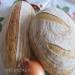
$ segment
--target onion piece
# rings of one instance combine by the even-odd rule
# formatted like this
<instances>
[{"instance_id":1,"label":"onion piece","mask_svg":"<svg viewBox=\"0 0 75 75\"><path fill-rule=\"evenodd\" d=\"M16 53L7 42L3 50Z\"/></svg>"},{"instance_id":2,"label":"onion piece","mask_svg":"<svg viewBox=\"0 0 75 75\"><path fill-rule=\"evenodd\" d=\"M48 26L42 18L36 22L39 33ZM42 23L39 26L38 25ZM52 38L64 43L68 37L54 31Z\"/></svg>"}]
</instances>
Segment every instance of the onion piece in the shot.
<instances>
[{"instance_id":1,"label":"onion piece","mask_svg":"<svg viewBox=\"0 0 75 75\"><path fill-rule=\"evenodd\" d=\"M43 68L40 63L36 62L38 61L34 61L27 59L25 59L21 61L21 67L23 71L22 70L22 75L45 75L44 69Z\"/></svg>"}]
</instances>

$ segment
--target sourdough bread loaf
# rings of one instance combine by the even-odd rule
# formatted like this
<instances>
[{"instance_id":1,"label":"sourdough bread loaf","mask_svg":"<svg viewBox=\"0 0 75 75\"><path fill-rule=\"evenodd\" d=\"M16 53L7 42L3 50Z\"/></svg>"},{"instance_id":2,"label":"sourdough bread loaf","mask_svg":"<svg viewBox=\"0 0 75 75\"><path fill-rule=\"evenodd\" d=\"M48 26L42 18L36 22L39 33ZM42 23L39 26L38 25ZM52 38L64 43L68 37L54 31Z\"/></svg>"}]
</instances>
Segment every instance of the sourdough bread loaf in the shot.
<instances>
[{"instance_id":1,"label":"sourdough bread loaf","mask_svg":"<svg viewBox=\"0 0 75 75\"><path fill-rule=\"evenodd\" d=\"M75 23L66 13L61 10L54 8L53 8L49 10L45 10L38 13L33 19L31 23L30 30L30 43L34 53L38 59L43 65L46 70L52 75L74 75L75 69L75 34L74 36L75 32Z\"/></svg>"}]
</instances>

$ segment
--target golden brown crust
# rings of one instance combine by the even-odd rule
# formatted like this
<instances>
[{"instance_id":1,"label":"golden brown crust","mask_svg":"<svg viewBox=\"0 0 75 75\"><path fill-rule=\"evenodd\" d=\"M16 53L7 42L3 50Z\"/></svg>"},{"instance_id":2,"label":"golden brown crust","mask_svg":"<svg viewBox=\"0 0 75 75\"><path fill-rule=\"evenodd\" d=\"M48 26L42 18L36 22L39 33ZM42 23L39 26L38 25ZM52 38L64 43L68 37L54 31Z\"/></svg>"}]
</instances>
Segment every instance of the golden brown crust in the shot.
<instances>
[{"instance_id":1,"label":"golden brown crust","mask_svg":"<svg viewBox=\"0 0 75 75\"><path fill-rule=\"evenodd\" d=\"M36 16L34 19L36 18L39 19L43 19L47 20L51 22L57 22L55 23L59 22L61 24L66 25L66 24L63 20L58 17L54 15L43 12L37 15Z\"/></svg>"},{"instance_id":2,"label":"golden brown crust","mask_svg":"<svg viewBox=\"0 0 75 75\"><path fill-rule=\"evenodd\" d=\"M17 41L19 28L19 22L20 12L20 8L21 6L17 4L16 4L11 14L11 15L8 27L6 34L5 43L6 47L5 45L6 52L5 50L6 53L5 58L5 63L7 68L13 67L17 64L15 63L16 61L16 55Z\"/></svg>"}]
</instances>

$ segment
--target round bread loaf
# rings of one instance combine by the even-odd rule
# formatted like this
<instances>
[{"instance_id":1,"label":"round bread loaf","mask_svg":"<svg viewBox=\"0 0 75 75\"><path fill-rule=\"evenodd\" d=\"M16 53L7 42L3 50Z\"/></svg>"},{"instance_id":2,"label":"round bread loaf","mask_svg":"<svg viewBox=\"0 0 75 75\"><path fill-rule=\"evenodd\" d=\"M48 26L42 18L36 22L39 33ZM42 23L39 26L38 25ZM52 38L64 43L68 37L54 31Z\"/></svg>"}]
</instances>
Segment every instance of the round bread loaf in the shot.
<instances>
[{"instance_id":1,"label":"round bread loaf","mask_svg":"<svg viewBox=\"0 0 75 75\"><path fill-rule=\"evenodd\" d=\"M30 33L30 43L32 48L34 52L34 53L38 59L42 64L47 71L52 75L71 75L71 73L75 72L75 24L74 22L66 13L61 10L54 8L53 8L49 10L45 10L38 13L33 19L31 23L30 30L29 35ZM74 75L73 73L72 75Z\"/></svg>"}]
</instances>

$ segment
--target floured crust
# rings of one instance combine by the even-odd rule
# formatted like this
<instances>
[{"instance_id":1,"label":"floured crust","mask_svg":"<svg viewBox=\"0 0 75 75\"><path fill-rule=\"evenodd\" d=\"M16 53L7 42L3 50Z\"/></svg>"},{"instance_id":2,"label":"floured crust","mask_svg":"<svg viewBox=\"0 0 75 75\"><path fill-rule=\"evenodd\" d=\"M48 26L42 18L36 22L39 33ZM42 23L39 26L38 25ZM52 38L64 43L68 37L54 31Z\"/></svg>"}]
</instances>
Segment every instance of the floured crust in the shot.
<instances>
[{"instance_id":1,"label":"floured crust","mask_svg":"<svg viewBox=\"0 0 75 75\"><path fill-rule=\"evenodd\" d=\"M64 15L64 18L59 15L58 12L52 11L56 14L53 14L49 12L50 13L43 12L39 14L36 15L33 19L31 23L29 35L30 40L30 44L35 54L38 59L43 65L45 69L46 70L53 75L70 75L75 68L74 64L75 65L74 63L73 65L69 63L71 62L69 61L73 62L75 58L75 52L71 50L66 50L68 49L57 44L59 43L56 42L60 42L60 45L63 40L64 39L63 38L67 36L68 34L70 37L69 33L71 33L71 27L70 23L69 25L68 22L69 21L72 22L72 26L73 26L74 22L73 24L72 20L70 21L70 17L69 20L68 15L66 20L64 22L64 19L66 17L64 14L62 15L63 17ZM68 66L64 66L67 64L65 64L66 62L70 64ZM67 19L68 19L68 20L67 23L66 21ZM59 38L62 38L62 41L61 39ZM72 61L70 60L71 58L72 60ZM66 61L69 60L68 62Z\"/></svg>"}]
</instances>

